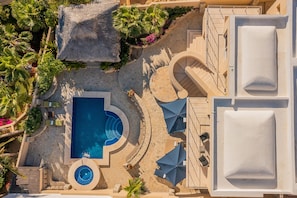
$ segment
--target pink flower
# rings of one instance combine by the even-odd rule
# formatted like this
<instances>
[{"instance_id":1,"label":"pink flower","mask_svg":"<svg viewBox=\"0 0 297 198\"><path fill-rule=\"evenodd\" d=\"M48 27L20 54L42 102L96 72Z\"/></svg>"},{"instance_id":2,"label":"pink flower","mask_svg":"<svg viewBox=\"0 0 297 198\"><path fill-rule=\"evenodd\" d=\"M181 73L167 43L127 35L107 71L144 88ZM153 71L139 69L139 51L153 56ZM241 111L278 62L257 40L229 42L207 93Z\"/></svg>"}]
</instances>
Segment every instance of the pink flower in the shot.
<instances>
[{"instance_id":1,"label":"pink flower","mask_svg":"<svg viewBox=\"0 0 297 198\"><path fill-rule=\"evenodd\" d=\"M149 44L154 42L156 39L155 33L154 35L153 33L149 35L145 38L147 43L149 43Z\"/></svg>"},{"instance_id":2,"label":"pink flower","mask_svg":"<svg viewBox=\"0 0 297 198\"><path fill-rule=\"evenodd\" d=\"M0 118L0 126L1 126L12 123L12 121L8 119L4 118Z\"/></svg>"}]
</instances>

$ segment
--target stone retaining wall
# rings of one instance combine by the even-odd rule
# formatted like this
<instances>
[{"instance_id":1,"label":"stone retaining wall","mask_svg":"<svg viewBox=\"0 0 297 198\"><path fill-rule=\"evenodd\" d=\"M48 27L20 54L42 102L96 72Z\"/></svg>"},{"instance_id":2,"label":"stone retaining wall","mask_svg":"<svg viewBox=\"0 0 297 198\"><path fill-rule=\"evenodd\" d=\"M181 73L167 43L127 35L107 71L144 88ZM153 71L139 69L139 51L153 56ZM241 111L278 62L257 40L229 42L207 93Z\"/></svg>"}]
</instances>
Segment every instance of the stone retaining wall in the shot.
<instances>
[{"instance_id":1,"label":"stone retaining wall","mask_svg":"<svg viewBox=\"0 0 297 198\"><path fill-rule=\"evenodd\" d=\"M144 123L144 129L140 131L140 135L144 136L143 137L142 140L139 144L130 154L127 159L125 164L123 166L128 170L132 168L134 166L142 159L146 152L150 143L152 134L150 116L147 109L142 100L135 92L131 97L131 101L134 103L141 115L142 119Z\"/></svg>"}]
</instances>

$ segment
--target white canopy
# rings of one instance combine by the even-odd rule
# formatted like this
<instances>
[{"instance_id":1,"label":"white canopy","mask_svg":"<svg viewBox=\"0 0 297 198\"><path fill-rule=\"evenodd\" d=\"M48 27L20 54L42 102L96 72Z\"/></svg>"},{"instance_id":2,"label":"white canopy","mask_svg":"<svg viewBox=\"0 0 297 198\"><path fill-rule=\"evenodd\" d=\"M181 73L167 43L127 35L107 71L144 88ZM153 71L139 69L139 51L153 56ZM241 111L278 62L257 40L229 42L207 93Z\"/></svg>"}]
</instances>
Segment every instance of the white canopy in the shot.
<instances>
[{"instance_id":1,"label":"white canopy","mask_svg":"<svg viewBox=\"0 0 297 198\"><path fill-rule=\"evenodd\" d=\"M242 26L238 28L238 67L241 68L241 77L242 81L241 83L243 88L248 91L275 91L277 88L277 61L276 34L276 30L275 26Z\"/></svg>"},{"instance_id":2,"label":"white canopy","mask_svg":"<svg viewBox=\"0 0 297 198\"><path fill-rule=\"evenodd\" d=\"M224 176L228 179L273 179L276 177L275 168L275 134L276 128L275 115L272 110L267 110L237 111L229 110L224 112Z\"/></svg>"}]
</instances>

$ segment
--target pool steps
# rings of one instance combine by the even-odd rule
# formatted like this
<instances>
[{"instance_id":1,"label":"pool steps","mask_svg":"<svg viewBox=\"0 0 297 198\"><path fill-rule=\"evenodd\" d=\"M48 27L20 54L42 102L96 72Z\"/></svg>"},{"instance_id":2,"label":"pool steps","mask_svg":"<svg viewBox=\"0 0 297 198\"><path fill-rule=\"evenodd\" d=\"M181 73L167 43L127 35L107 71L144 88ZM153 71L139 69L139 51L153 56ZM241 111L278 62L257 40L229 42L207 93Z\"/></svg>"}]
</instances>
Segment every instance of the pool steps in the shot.
<instances>
[{"instance_id":1,"label":"pool steps","mask_svg":"<svg viewBox=\"0 0 297 198\"><path fill-rule=\"evenodd\" d=\"M118 131L119 128L122 128L122 122L119 117L115 114L111 112L107 111L105 113L107 117L107 119L105 125L105 132L108 139L105 141L104 145L109 146L107 145L111 145L118 141L120 139L121 135ZM122 134L122 131L121 132Z\"/></svg>"}]
</instances>

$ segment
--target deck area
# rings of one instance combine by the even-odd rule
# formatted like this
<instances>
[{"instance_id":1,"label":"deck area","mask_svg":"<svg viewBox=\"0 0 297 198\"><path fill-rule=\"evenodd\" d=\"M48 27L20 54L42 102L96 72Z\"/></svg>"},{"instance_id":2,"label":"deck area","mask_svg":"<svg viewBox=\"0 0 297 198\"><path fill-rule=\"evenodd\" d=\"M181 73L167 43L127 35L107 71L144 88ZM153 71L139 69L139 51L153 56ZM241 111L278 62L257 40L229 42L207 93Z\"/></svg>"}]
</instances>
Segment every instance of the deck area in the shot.
<instances>
[{"instance_id":1,"label":"deck area","mask_svg":"<svg viewBox=\"0 0 297 198\"><path fill-rule=\"evenodd\" d=\"M186 163L187 171L186 184L188 188L201 189L207 189L208 167L203 167L200 165L199 158L202 154L208 157L209 155L209 142L203 143L199 136L204 132L209 132L210 128L209 109L209 104L206 97L197 97L193 98L189 97L187 105L187 131L186 129L187 137L187 165Z\"/></svg>"}]
</instances>

